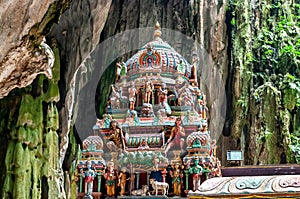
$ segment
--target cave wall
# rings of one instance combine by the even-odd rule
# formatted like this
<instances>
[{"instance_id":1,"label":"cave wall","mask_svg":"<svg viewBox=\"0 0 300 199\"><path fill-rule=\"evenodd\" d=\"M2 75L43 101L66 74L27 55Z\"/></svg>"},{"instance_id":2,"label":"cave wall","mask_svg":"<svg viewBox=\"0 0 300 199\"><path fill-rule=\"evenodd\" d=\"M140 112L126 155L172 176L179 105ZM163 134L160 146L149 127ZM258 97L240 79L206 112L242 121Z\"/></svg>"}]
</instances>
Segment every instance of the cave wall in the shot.
<instances>
[{"instance_id":1,"label":"cave wall","mask_svg":"<svg viewBox=\"0 0 300 199\"><path fill-rule=\"evenodd\" d=\"M59 99L58 81L60 77L60 68L58 50L53 42L52 45L56 56L56 60L53 67L53 77L50 81L45 75L39 75L30 86L25 88L16 90L9 94L9 96L3 99L0 104L1 108L8 117L8 119L1 122L1 134L5 134L6 140L5 146L7 146L5 157L5 162L3 170L2 193L2 198L64 198L63 183L62 171L59 164L59 150L58 146L59 140L57 132L59 127L58 112L56 105Z\"/></svg>"},{"instance_id":2,"label":"cave wall","mask_svg":"<svg viewBox=\"0 0 300 199\"><path fill-rule=\"evenodd\" d=\"M232 39L230 41L231 48L230 53L231 62L230 66L234 71L234 77L232 82L233 98L232 106L233 106L232 116L231 137L233 141L231 145L234 148L244 150L245 160L245 164L263 165L268 164L291 163L296 162L294 144L298 142L299 130L299 42L299 1L259 1L246 1L229 1L230 23Z\"/></svg>"}]
</instances>

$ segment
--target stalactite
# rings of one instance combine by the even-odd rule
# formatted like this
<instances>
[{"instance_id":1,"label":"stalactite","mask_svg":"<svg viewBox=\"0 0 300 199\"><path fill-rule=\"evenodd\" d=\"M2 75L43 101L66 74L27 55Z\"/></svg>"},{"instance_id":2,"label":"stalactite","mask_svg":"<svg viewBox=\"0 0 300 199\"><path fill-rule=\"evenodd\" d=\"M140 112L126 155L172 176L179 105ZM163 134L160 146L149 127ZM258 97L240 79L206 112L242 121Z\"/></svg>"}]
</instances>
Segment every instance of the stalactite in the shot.
<instances>
[{"instance_id":1,"label":"stalactite","mask_svg":"<svg viewBox=\"0 0 300 199\"><path fill-rule=\"evenodd\" d=\"M59 127L58 112L55 104L59 99L59 95L57 82L60 76L59 69L60 68L59 59L56 59L53 70L53 79L49 80L43 75L39 75L35 81L35 91L32 91L32 87L25 89L18 112L16 125L12 128L11 133L12 140L9 143L5 161L7 174L5 180L2 191L2 199L11 197L14 198L30 198L37 199L41 198L44 189L48 190L47 195L48 198L66 198L62 188L63 182L62 171L58 164L59 158L59 141L57 131ZM47 186L41 182L43 177L47 178Z\"/></svg>"}]
</instances>

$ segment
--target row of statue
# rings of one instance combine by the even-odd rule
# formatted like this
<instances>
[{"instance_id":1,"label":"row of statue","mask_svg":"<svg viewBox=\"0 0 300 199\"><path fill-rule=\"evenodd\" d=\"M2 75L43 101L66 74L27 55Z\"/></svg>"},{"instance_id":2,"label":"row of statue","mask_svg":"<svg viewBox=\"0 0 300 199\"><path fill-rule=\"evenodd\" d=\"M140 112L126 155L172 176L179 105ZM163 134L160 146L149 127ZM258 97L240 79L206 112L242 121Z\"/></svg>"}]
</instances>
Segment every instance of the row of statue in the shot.
<instances>
[{"instance_id":1,"label":"row of statue","mask_svg":"<svg viewBox=\"0 0 300 199\"><path fill-rule=\"evenodd\" d=\"M170 185L172 191L171 195L181 196L184 195L183 190L196 190L200 186L200 182L213 176L220 176L220 165L212 165L215 164L220 164L216 161L201 162L196 156L183 163L184 162L178 161L174 162L170 165L169 161L164 161L164 157L159 157L159 153L154 153L154 157L147 156L152 153L151 149L146 139L143 139L138 147L136 152L128 151L127 145L126 134L119 126L117 121L111 118L109 131L104 138L106 145L110 152L119 154L118 166L116 166L114 161L110 161L101 170L94 171L89 160L82 171L82 176L85 180L86 194L88 195L93 192L93 181L97 175L105 180L106 191L106 195L110 197L118 195L137 195L146 194L150 195L159 194L168 195L169 194ZM162 146L161 150L166 158L169 150L185 151L184 145L186 141L188 146L198 148L202 146L210 146L209 157L215 157L215 143L210 142L209 134L205 121L202 126L199 126L199 135L196 140L185 138L186 134L180 117L175 119L175 125L171 128L171 132L168 138ZM157 177L152 179L150 178L147 184L143 184L142 189L134 190L134 171L125 165L130 165L134 166L134 161L138 161L137 155L142 155L141 162L137 162L135 166L141 164L147 164L150 157L149 164L152 169L143 169L148 171L155 172L162 176L164 171L172 180L166 183L166 177L162 178ZM163 162L168 165L163 169L158 165ZM124 156L129 158L131 155L131 160L124 162ZM187 186L189 179L192 179L192 188L188 184ZM165 189L159 191L159 187L165 187ZM146 156L143 151L149 152ZM126 171L130 169L130 173Z\"/></svg>"},{"instance_id":2,"label":"row of statue","mask_svg":"<svg viewBox=\"0 0 300 199\"><path fill-rule=\"evenodd\" d=\"M122 132L122 128L120 128L116 120L112 119L111 119L110 123L110 127L107 136L103 136L106 141L107 139L106 144L110 152L117 151L126 152L127 150L127 142L126 138L127 136L126 132ZM164 152L166 156L168 152L171 148L174 149L183 151L184 149L184 145L185 141L184 137L186 136L184 127L182 125L182 121L180 117L175 118L175 126L171 128L171 133L168 138L166 142L162 146L161 148ZM143 150L147 149L147 150L151 148L147 145L148 141L143 138L138 148L139 149ZM203 134L208 132L206 122L203 122L202 126L199 126L198 130L203 133ZM201 136L199 142L203 144L206 140L205 136Z\"/></svg>"},{"instance_id":3,"label":"row of statue","mask_svg":"<svg viewBox=\"0 0 300 199\"><path fill-rule=\"evenodd\" d=\"M106 196L113 197L118 195L123 196L128 195L132 195L136 196L141 195L162 195L181 196L185 195L184 190L190 190L190 186L193 191L196 191L200 185L201 182L216 175L218 175L216 171L213 170L211 165L200 163L198 159L194 159L193 162L183 165L177 163L173 165L169 165L166 169L162 171L157 171L161 174L156 174L156 176L161 176L157 178L163 177L164 181L161 181L161 179L150 178L147 184L139 185L140 189L134 189L134 180L137 176L128 172L126 167L123 167L119 170L115 167L113 162L109 162L106 168L97 172L91 167L91 163L87 162L86 170L82 170L81 176L84 178L84 184L86 191L86 195L92 195L94 190L93 185L97 175L101 176L105 182ZM192 185L188 185L190 177L192 180ZM147 174L151 176L152 172Z\"/></svg>"},{"instance_id":4,"label":"row of statue","mask_svg":"<svg viewBox=\"0 0 300 199\"><path fill-rule=\"evenodd\" d=\"M140 88L136 88L135 84L133 81L128 89L128 97L123 95L122 87L118 88L114 85L111 86L112 92L112 96L109 102L110 108L115 109L120 109L121 107L125 108L127 103L130 110L135 110L135 106L137 102L137 96L141 91L143 96L143 104L153 104L151 99L158 98L158 104L156 105L161 105L164 109L166 114L170 115L171 111L170 102L177 106L190 106L194 110L204 119L206 119L206 111L207 111L205 95L198 89L195 90L188 82L181 84L179 80L172 89L168 88L164 82L155 89L154 85L151 80L147 79L145 82L144 86ZM155 94L156 96L152 96Z\"/></svg>"}]
</instances>

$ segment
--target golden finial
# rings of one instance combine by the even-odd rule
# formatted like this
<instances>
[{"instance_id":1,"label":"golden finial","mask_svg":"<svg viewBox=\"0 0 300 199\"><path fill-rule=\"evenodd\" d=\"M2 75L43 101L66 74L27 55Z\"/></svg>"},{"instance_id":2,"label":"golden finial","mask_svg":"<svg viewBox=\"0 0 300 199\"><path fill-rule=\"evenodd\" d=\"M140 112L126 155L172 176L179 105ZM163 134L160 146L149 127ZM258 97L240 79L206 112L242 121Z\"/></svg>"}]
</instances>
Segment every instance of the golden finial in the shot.
<instances>
[{"instance_id":1,"label":"golden finial","mask_svg":"<svg viewBox=\"0 0 300 199\"><path fill-rule=\"evenodd\" d=\"M160 25L158 21L157 20L155 27L156 30L159 30L160 29Z\"/></svg>"},{"instance_id":2,"label":"golden finial","mask_svg":"<svg viewBox=\"0 0 300 199\"><path fill-rule=\"evenodd\" d=\"M160 29L160 25L158 21L157 20L155 27L154 35L154 39L159 38L160 38L162 33Z\"/></svg>"}]
</instances>

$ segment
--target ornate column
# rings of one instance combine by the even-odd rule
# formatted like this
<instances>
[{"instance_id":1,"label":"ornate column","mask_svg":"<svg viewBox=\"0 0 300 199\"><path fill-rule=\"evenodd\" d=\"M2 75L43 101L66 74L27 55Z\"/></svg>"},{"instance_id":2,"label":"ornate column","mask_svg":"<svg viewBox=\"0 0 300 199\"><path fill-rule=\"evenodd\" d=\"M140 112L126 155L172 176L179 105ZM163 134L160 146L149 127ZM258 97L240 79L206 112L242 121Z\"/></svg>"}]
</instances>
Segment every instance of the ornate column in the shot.
<instances>
[{"instance_id":1,"label":"ornate column","mask_svg":"<svg viewBox=\"0 0 300 199\"><path fill-rule=\"evenodd\" d=\"M101 190L100 191L101 187L102 174L102 170L100 170L98 174L97 172L98 186L97 192L100 192Z\"/></svg>"},{"instance_id":2,"label":"ornate column","mask_svg":"<svg viewBox=\"0 0 300 199\"><path fill-rule=\"evenodd\" d=\"M151 103L153 107L155 104L155 90L157 89L153 88L151 95Z\"/></svg>"},{"instance_id":3,"label":"ornate column","mask_svg":"<svg viewBox=\"0 0 300 199\"><path fill-rule=\"evenodd\" d=\"M150 172L147 172L147 184L149 187L150 176Z\"/></svg>"},{"instance_id":4,"label":"ornate column","mask_svg":"<svg viewBox=\"0 0 300 199\"><path fill-rule=\"evenodd\" d=\"M79 191L80 193L83 192L82 189L82 179L83 181L82 177L83 178L81 174L79 177Z\"/></svg>"},{"instance_id":5,"label":"ornate column","mask_svg":"<svg viewBox=\"0 0 300 199\"><path fill-rule=\"evenodd\" d=\"M187 188L184 190L189 190L188 180L189 176L189 170L187 169L185 170L184 171L186 179L186 184L185 188Z\"/></svg>"},{"instance_id":6,"label":"ornate column","mask_svg":"<svg viewBox=\"0 0 300 199\"><path fill-rule=\"evenodd\" d=\"M137 177L136 184L136 189L139 189L139 181L140 173L138 172L136 172L136 179Z\"/></svg>"}]
</instances>

